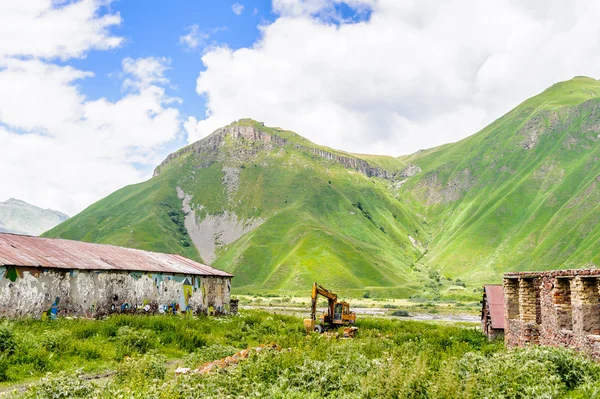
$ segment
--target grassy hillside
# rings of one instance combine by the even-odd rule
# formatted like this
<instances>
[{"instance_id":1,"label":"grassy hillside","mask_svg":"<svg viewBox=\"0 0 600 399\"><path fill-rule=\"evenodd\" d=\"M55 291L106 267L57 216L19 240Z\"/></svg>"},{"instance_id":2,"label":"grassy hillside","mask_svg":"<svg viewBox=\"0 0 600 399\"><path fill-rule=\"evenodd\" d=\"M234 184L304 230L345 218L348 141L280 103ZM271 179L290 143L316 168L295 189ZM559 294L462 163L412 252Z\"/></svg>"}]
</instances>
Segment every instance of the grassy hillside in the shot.
<instances>
[{"instance_id":1,"label":"grassy hillside","mask_svg":"<svg viewBox=\"0 0 600 399\"><path fill-rule=\"evenodd\" d=\"M469 138L401 158L347 153L316 145L295 133L243 119L167 157L152 180L120 190L54 229L46 235L185 254L236 274L235 289L238 293L269 292L306 293L313 280L344 293L404 296L416 293L437 296L458 279L470 286L464 295L473 295L473 287L485 282L498 282L505 271L584 267L600 263L600 123L600 81L579 77L557 84L525 102Z\"/></svg>"},{"instance_id":2,"label":"grassy hillside","mask_svg":"<svg viewBox=\"0 0 600 399\"><path fill-rule=\"evenodd\" d=\"M426 215L432 229L433 238L423 264L449 275L477 282L498 281L502 272L513 270L536 270L579 267L600 263L600 254L597 250L600 238L600 187L600 81L580 77L556 84L539 95L528 100L478 133L459 142L401 158L422 168L422 172L408 180L399 191L403 199L416 211Z\"/></svg>"},{"instance_id":3,"label":"grassy hillside","mask_svg":"<svg viewBox=\"0 0 600 399\"><path fill-rule=\"evenodd\" d=\"M422 257L423 247L430 238L420 219L391 194L388 180L372 177L340 162L314 153L313 149L349 159L366 159L318 146L291 132L266 127L254 121L243 120L230 126L222 138L216 133L193 148L185 148L159 168L160 173L149 181L122 189L93 205L67 222L48 232L46 236L115 244L150 250L180 253L195 259L202 259L236 275L235 284L237 292L306 292L315 280L335 289L360 295L367 291L390 295L407 295L417 290L422 276L411 267ZM190 197L188 216L200 223L213 219L211 238L216 249L215 260L209 258L210 252L197 251L185 228L181 229L182 215L173 215L182 209L182 199L178 197L178 189ZM274 146L273 140L235 138L231 130L240 127L250 127L286 141ZM391 157L373 157L372 166L394 173L403 168L403 163ZM237 221L237 227L252 225L257 227L229 243L226 236L235 226Z\"/></svg>"}]
</instances>

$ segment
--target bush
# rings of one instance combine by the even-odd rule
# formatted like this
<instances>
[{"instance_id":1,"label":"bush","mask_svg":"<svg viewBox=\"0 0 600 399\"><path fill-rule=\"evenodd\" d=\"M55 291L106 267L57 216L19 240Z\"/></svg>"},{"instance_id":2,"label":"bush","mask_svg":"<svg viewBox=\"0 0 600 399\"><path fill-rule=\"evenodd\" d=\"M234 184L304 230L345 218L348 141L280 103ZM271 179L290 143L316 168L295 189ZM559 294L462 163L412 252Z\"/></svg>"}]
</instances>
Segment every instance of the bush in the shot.
<instances>
[{"instance_id":1,"label":"bush","mask_svg":"<svg viewBox=\"0 0 600 399\"><path fill-rule=\"evenodd\" d=\"M166 372L166 359L164 356L155 354L146 354L139 358L128 358L119 364L117 375L118 380L125 381L143 383L145 379L158 380L164 379Z\"/></svg>"},{"instance_id":2,"label":"bush","mask_svg":"<svg viewBox=\"0 0 600 399\"><path fill-rule=\"evenodd\" d=\"M5 320L0 325L0 354L5 355L10 355L14 350L16 345L15 342L14 331L13 327L9 322Z\"/></svg>"},{"instance_id":3,"label":"bush","mask_svg":"<svg viewBox=\"0 0 600 399\"><path fill-rule=\"evenodd\" d=\"M46 332L41 336L40 341L43 348L52 353L57 354L61 353L66 352L70 349L71 345L71 338L69 332L58 330L60 331L50 331Z\"/></svg>"},{"instance_id":4,"label":"bush","mask_svg":"<svg viewBox=\"0 0 600 399\"><path fill-rule=\"evenodd\" d=\"M54 398L58 399L77 398L89 398L94 392L95 386L89 382L83 380L78 376L68 375L64 371L55 376L50 375L44 378L39 382L31 387L24 393L17 392L11 397L26 399L39 399Z\"/></svg>"},{"instance_id":5,"label":"bush","mask_svg":"<svg viewBox=\"0 0 600 399\"><path fill-rule=\"evenodd\" d=\"M7 381L8 379L8 370L10 366L10 362L7 355L0 354L0 381Z\"/></svg>"},{"instance_id":6,"label":"bush","mask_svg":"<svg viewBox=\"0 0 600 399\"><path fill-rule=\"evenodd\" d=\"M468 353L458 363L458 372L461 380L465 381L465 387L472 391L477 397L512 398L547 398L558 397L560 393L576 387L587 380L599 376L600 366L594 362L568 349L537 346L505 352L499 352L488 358L478 353Z\"/></svg>"},{"instance_id":7,"label":"bush","mask_svg":"<svg viewBox=\"0 0 600 399\"><path fill-rule=\"evenodd\" d=\"M199 348L201 348L207 345L207 341L205 336L201 333L197 331L189 329L185 329L178 332L176 336L176 340L178 343L180 348L189 351L193 351Z\"/></svg>"},{"instance_id":8,"label":"bush","mask_svg":"<svg viewBox=\"0 0 600 399\"><path fill-rule=\"evenodd\" d=\"M101 359L102 355L98 348L92 343L85 341L76 342L73 348L73 354L81 357L86 360L92 360Z\"/></svg>"},{"instance_id":9,"label":"bush","mask_svg":"<svg viewBox=\"0 0 600 399\"><path fill-rule=\"evenodd\" d=\"M392 313L393 316L404 317L409 317L410 315L408 311L404 310L397 310Z\"/></svg>"},{"instance_id":10,"label":"bush","mask_svg":"<svg viewBox=\"0 0 600 399\"><path fill-rule=\"evenodd\" d=\"M154 348L156 343L153 332L149 330L144 330L138 331L126 326L118 328L116 339L118 340L117 347L117 357L122 358L126 356L132 356L136 354L144 354L150 349Z\"/></svg>"}]
</instances>

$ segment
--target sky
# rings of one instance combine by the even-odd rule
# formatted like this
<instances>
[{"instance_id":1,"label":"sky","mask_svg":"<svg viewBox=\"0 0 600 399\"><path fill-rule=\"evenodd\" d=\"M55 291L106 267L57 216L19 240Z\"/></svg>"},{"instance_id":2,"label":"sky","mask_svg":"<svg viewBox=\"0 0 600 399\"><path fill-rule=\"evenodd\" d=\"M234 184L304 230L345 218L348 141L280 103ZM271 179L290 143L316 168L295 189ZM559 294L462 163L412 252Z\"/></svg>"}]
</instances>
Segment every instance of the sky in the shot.
<instances>
[{"instance_id":1,"label":"sky","mask_svg":"<svg viewBox=\"0 0 600 399\"><path fill-rule=\"evenodd\" d=\"M298 133L319 144L351 152L384 154L397 156L459 140L473 134L523 101L553 84L580 75L600 78L600 2L589 0L500 0L489 2L471 0L179 0L32 0L0 2L0 200L15 198L73 215L119 188L151 178L153 169L170 153L236 120L248 117Z\"/></svg>"}]
</instances>

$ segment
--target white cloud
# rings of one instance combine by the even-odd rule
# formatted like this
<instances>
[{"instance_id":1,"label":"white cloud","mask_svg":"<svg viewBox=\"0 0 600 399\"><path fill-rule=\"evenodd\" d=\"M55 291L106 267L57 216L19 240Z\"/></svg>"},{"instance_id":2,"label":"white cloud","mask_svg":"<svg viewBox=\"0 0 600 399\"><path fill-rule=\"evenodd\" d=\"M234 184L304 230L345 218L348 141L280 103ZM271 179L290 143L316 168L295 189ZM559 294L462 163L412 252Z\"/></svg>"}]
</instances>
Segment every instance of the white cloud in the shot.
<instances>
[{"instance_id":1,"label":"white cloud","mask_svg":"<svg viewBox=\"0 0 600 399\"><path fill-rule=\"evenodd\" d=\"M145 88L151 85L158 84L164 84L169 81L164 76L165 71L169 68L170 60L163 57L162 58L150 57L135 59L135 60L129 57L123 60L122 64L124 73L130 76L124 80L123 85L124 88Z\"/></svg>"},{"instance_id":2,"label":"white cloud","mask_svg":"<svg viewBox=\"0 0 600 399\"><path fill-rule=\"evenodd\" d=\"M356 23L330 24L322 16L332 12L340 0L273 0L273 9L281 15L275 22L262 27L262 36L252 47L233 50L226 47L215 48L203 55L205 70L199 74L197 92L207 97L208 116L188 129L190 142L240 117L252 117L268 124L294 130L318 143L357 152L379 152L398 155L460 139L478 130L524 100L558 81L581 75L597 77L600 70L600 26L594 18L600 11L600 3L589 0L571 2L547 1L523 4L513 0L477 3L465 0L442 1L350 0L344 2L360 10L370 6L370 20Z\"/></svg>"},{"instance_id":3,"label":"white cloud","mask_svg":"<svg viewBox=\"0 0 600 399\"><path fill-rule=\"evenodd\" d=\"M179 43L184 49L189 50L193 50L204 47L208 44L208 40L215 34L227 30L227 27L224 26L205 30L200 29L199 24L194 24L194 25L187 27L188 34L183 36L179 37Z\"/></svg>"},{"instance_id":4,"label":"white cloud","mask_svg":"<svg viewBox=\"0 0 600 399\"><path fill-rule=\"evenodd\" d=\"M50 0L29 0L25 1L0 1L0 56L29 56L45 58L51 58L55 57L65 59L84 56L89 49L108 49L116 47L122 43L123 39L110 34L109 29L121 23L121 19L118 13L108 13L102 16L98 16L98 10L104 4L110 3L110 0L84 0L69 2Z\"/></svg>"},{"instance_id":5,"label":"white cloud","mask_svg":"<svg viewBox=\"0 0 600 399\"><path fill-rule=\"evenodd\" d=\"M189 34L179 37L179 43L185 48L190 50L197 48L205 43L206 40L210 37L209 33L201 31L199 26L196 24L186 28Z\"/></svg>"},{"instance_id":6,"label":"white cloud","mask_svg":"<svg viewBox=\"0 0 600 399\"><path fill-rule=\"evenodd\" d=\"M38 61L24 61L0 71L0 86L4 81L30 82L18 90L0 91L0 121L10 126L0 129L0 148L4 149L0 161L1 177L0 198L16 197L38 205L49 207L73 214L95 201L126 185L149 177L152 168L163 159L162 146L176 138L180 128L179 111L165 105L169 100L159 83L168 83L161 73L166 67L160 60L143 58L138 60L126 59L123 63L126 79L138 82L127 95L115 102L102 99L88 101L80 94L73 81L87 75L71 68L45 64ZM26 130L28 134L18 134L16 129Z\"/></svg>"},{"instance_id":7,"label":"white cloud","mask_svg":"<svg viewBox=\"0 0 600 399\"><path fill-rule=\"evenodd\" d=\"M234 3L231 8L234 13L239 16L243 13L244 7L244 5L238 3Z\"/></svg>"},{"instance_id":8,"label":"white cloud","mask_svg":"<svg viewBox=\"0 0 600 399\"><path fill-rule=\"evenodd\" d=\"M0 146L2 153L0 160L0 198L16 197L37 205L73 214L115 190L148 177L153 167L163 159L163 145L172 141L180 132L180 118L178 110L169 106L175 99L168 97L163 86L170 84L164 73L170 68L168 59L151 57L123 60L123 88L128 90L118 101L86 98L77 85L79 80L93 78L93 73L49 61L55 58L63 60L84 56L89 50L113 48L121 43L121 39L110 35L109 27L121 22L117 14L98 15L99 10L107 1L52 2L39 0L23 2L6 2L0 6L0 51Z\"/></svg>"},{"instance_id":9,"label":"white cloud","mask_svg":"<svg viewBox=\"0 0 600 399\"><path fill-rule=\"evenodd\" d=\"M183 125L188 137L192 138L194 139L190 139L191 142L196 141L204 137L206 135L204 135L199 131L198 130L198 122L196 118L191 116L186 119Z\"/></svg>"}]
</instances>

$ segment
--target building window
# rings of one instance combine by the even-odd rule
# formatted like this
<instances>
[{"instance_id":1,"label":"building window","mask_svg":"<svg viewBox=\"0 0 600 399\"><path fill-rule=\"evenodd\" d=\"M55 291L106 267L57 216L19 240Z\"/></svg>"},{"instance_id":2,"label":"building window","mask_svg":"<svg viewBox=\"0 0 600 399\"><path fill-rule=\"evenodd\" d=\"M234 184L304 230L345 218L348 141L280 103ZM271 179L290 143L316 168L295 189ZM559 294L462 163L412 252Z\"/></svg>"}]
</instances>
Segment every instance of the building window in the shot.
<instances>
[{"instance_id":1,"label":"building window","mask_svg":"<svg viewBox=\"0 0 600 399\"><path fill-rule=\"evenodd\" d=\"M514 279L508 278L504 280L504 289L507 313L509 319L519 319L519 279Z\"/></svg>"},{"instance_id":2,"label":"building window","mask_svg":"<svg viewBox=\"0 0 600 399\"><path fill-rule=\"evenodd\" d=\"M558 327L563 330L572 330L573 326L572 313L571 288L570 279L566 278L556 278L554 286L553 300L556 313Z\"/></svg>"},{"instance_id":3,"label":"building window","mask_svg":"<svg viewBox=\"0 0 600 399\"><path fill-rule=\"evenodd\" d=\"M600 335L600 298L598 288L598 278L581 278L580 300L581 302L581 313L583 325L583 331L588 334Z\"/></svg>"}]
</instances>

